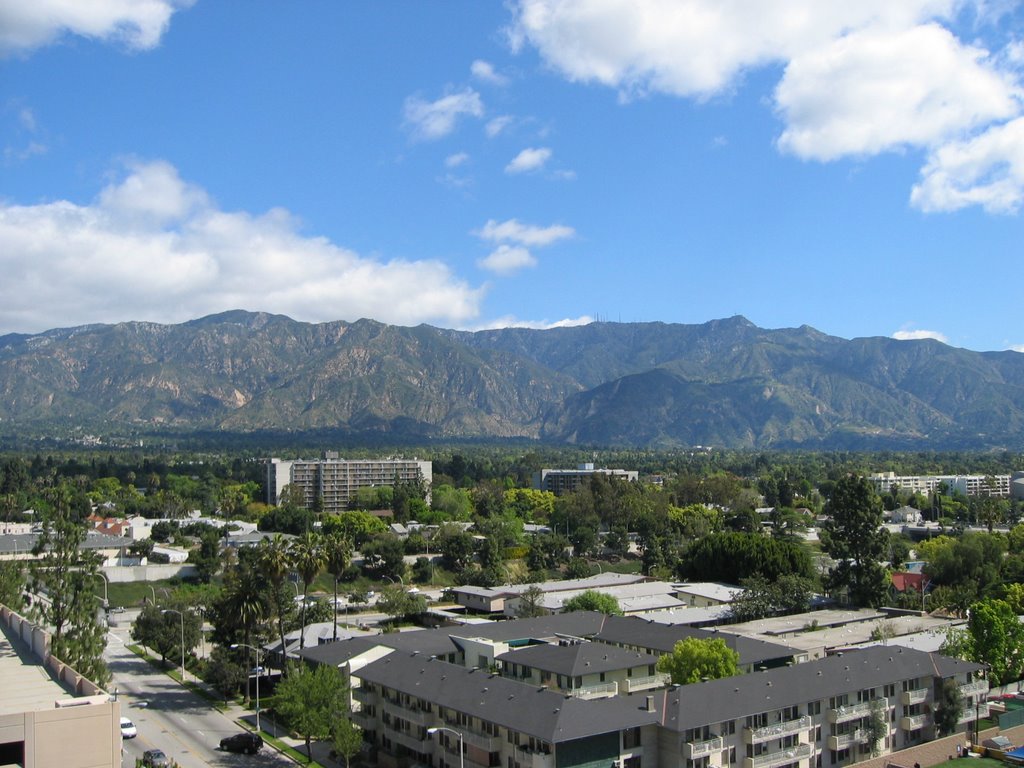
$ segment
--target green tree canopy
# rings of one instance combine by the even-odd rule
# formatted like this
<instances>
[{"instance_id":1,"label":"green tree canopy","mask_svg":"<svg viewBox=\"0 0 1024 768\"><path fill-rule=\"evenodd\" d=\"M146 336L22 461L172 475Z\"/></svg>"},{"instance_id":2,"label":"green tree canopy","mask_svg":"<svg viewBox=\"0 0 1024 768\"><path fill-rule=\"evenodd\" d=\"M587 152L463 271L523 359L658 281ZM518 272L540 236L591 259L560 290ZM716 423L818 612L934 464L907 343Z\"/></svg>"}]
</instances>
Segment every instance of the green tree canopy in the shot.
<instances>
[{"instance_id":1,"label":"green tree canopy","mask_svg":"<svg viewBox=\"0 0 1024 768\"><path fill-rule=\"evenodd\" d=\"M852 603L858 606L878 606L884 598L887 585L885 570L881 563L886 553L888 540L887 532L882 527L882 504L870 483L863 477L848 475L836 482L825 508L828 518L822 530L822 541L825 551L838 563L830 574L827 586L834 592L845 592Z\"/></svg>"},{"instance_id":2,"label":"green tree canopy","mask_svg":"<svg viewBox=\"0 0 1024 768\"><path fill-rule=\"evenodd\" d=\"M339 671L328 665L319 665L312 669L302 665L290 669L288 676L278 684L273 699L273 707L291 729L305 740L306 752L311 762L310 744L312 739L325 740L333 738L336 721L348 715L348 697L347 686Z\"/></svg>"},{"instance_id":3,"label":"green tree canopy","mask_svg":"<svg viewBox=\"0 0 1024 768\"><path fill-rule=\"evenodd\" d=\"M617 600L614 596L594 590L587 590L571 598L564 603L562 609L566 613L580 611L595 611L610 615L621 615L622 612Z\"/></svg>"},{"instance_id":4,"label":"green tree canopy","mask_svg":"<svg viewBox=\"0 0 1024 768\"><path fill-rule=\"evenodd\" d=\"M678 567L681 577L732 583L758 575L766 579L774 581L785 575L792 574L809 578L813 576L812 562L806 547L801 543L769 538L759 534L730 532L710 535L693 543Z\"/></svg>"},{"instance_id":5,"label":"green tree canopy","mask_svg":"<svg viewBox=\"0 0 1024 768\"><path fill-rule=\"evenodd\" d=\"M687 638L676 642L672 652L661 657L657 665L658 670L670 675L673 683L682 685L696 683L704 679L716 679L738 675L739 653L728 647L722 638Z\"/></svg>"}]
</instances>

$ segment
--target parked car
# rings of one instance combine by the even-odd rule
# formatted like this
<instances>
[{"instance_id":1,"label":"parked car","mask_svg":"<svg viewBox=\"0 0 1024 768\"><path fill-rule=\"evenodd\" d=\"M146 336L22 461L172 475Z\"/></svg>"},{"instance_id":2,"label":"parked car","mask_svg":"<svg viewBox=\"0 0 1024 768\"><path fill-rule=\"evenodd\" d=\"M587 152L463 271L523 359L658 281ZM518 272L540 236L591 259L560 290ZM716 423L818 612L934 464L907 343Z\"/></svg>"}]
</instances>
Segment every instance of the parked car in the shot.
<instances>
[{"instance_id":1,"label":"parked car","mask_svg":"<svg viewBox=\"0 0 1024 768\"><path fill-rule=\"evenodd\" d=\"M263 744L263 740L258 734L247 732L242 732L225 738L220 741L220 748L225 751L254 754L262 748Z\"/></svg>"},{"instance_id":2,"label":"parked car","mask_svg":"<svg viewBox=\"0 0 1024 768\"><path fill-rule=\"evenodd\" d=\"M137 735L137 728L131 720L125 717L120 717L120 727L122 738L126 739L135 738Z\"/></svg>"},{"instance_id":3,"label":"parked car","mask_svg":"<svg viewBox=\"0 0 1024 768\"><path fill-rule=\"evenodd\" d=\"M142 764L145 768L168 768L171 764L169 760L163 751L158 749L147 750L143 753Z\"/></svg>"}]
</instances>

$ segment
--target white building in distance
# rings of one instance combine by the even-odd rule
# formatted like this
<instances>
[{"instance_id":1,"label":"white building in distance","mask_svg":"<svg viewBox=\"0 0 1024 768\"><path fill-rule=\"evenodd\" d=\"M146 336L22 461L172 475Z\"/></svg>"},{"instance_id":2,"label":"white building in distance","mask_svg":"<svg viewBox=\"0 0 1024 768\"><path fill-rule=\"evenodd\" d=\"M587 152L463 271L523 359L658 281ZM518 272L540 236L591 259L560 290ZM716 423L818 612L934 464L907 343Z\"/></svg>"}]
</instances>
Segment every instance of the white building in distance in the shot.
<instances>
[{"instance_id":1,"label":"white building in distance","mask_svg":"<svg viewBox=\"0 0 1024 768\"><path fill-rule=\"evenodd\" d=\"M328 451L319 459L289 461L276 458L268 459L265 466L266 502L277 506L286 486L300 489L305 509L314 509L319 499L323 512L338 513L347 510L360 487L393 486L398 483L422 480L429 491L432 480L432 463L428 461L395 458L350 460L339 458L337 452Z\"/></svg>"}]
</instances>

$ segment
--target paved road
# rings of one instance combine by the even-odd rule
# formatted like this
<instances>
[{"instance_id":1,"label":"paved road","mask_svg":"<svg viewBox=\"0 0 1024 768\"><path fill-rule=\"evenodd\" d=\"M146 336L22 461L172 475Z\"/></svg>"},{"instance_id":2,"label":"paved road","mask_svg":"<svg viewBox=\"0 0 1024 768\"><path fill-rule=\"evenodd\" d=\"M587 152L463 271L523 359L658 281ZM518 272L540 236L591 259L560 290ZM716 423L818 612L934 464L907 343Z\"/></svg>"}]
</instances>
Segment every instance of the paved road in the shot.
<instances>
[{"instance_id":1,"label":"paved road","mask_svg":"<svg viewBox=\"0 0 1024 768\"><path fill-rule=\"evenodd\" d=\"M231 718L210 707L207 701L177 684L169 677L153 670L147 663L128 650L125 644L128 640L127 628L112 628L108 635L108 643L105 657L112 675L111 689L116 689L122 713L136 724L139 734L137 738L124 741L122 768L134 768L135 762L146 749L159 748L185 768L231 767L282 768L294 766L292 762L268 746L255 756L219 752L217 747L221 738L242 730Z\"/></svg>"}]
</instances>

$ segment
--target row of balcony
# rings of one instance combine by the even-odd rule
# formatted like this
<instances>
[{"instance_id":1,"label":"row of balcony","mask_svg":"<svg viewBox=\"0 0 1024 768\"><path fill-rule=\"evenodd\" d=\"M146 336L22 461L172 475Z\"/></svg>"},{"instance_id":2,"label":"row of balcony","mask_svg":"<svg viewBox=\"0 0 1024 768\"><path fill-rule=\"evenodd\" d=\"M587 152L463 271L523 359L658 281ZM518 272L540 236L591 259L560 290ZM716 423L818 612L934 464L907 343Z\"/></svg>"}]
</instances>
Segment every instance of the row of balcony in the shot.
<instances>
[{"instance_id":1,"label":"row of balcony","mask_svg":"<svg viewBox=\"0 0 1024 768\"><path fill-rule=\"evenodd\" d=\"M658 673L653 675L633 678L627 678L624 683L624 689L626 693L634 693L640 691L665 687L671 683L671 676L663 673Z\"/></svg>"},{"instance_id":2,"label":"row of balcony","mask_svg":"<svg viewBox=\"0 0 1024 768\"><path fill-rule=\"evenodd\" d=\"M958 724L963 724L967 722L972 722L977 719L987 718L990 713L988 702L977 706L970 706L968 702L964 702L964 708L960 718L958 720Z\"/></svg>"},{"instance_id":3,"label":"row of balcony","mask_svg":"<svg viewBox=\"0 0 1024 768\"><path fill-rule=\"evenodd\" d=\"M755 744L799 733L806 730L812 726L812 720L810 716L805 715L795 719L756 728L744 728L744 739L746 744Z\"/></svg>"},{"instance_id":4,"label":"row of balcony","mask_svg":"<svg viewBox=\"0 0 1024 768\"><path fill-rule=\"evenodd\" d=\"M987 680L978 680L973 682L966 684L960 686L961 695L966 698L973 697L982 694L987 694L989 689L989 684Z\"/></svg>"},{"instance_id":5,"label":"row of balcony","mask_svg":"<svg viewBox=\"0 0 1024 768\"><path fill-rule=\"evenodd\" d=\"M618 695L618 684L615 682L608 682L579 687L565 692L576 698L585 699L591 699L612 697Z\"/></svg>"},{"instance_id":6,"label":"row of balcony","mask_svg":"<svg viewBox=\"0 0 1024 768\"><path fill-rule=\"evenodd\" d=\"M524 768L555 768L555 759L553 754L549 753L544 753L521 746L515 746L515 760Z\"/></svg>"},{"instance_id":7,"label":"row of balcony","mask_svg":"<svg viewBox=\"0 0 1024 768\"><path fill-rule=\"evenodd\" d=\"M869 735L865 729L857 729L850 733L829 736L827 740L827 747L831 750L841 750L855 745L866 744L869 740Z\"/></svg>"},{"instance_id":8,"label":"row of balcony","mask_svg":"<svg viewBox=\"0 0 1024 768\"><path fill-rule=\"evenodd\" d=\"M888 709L888 700L884 698L874 699L875 700L850 705L846 705L833 709L828 710L828 719L830 723L834 724L846 722L857 719L863 718L871 715L874 707L879 706Z\"/></svg>"},{"instance_id":9,"label":"row of balcony","mask_svg":"<svg viewBox=\"0 0 1024 768\"><path fill-rule=\"evenodd\" d=\"M812 749L810 744L801 744L774 752L762 754L756 757L744 759L744 768L779 768L785 765L791 764L810 757Z\"/></svg>"}]
</instances>

